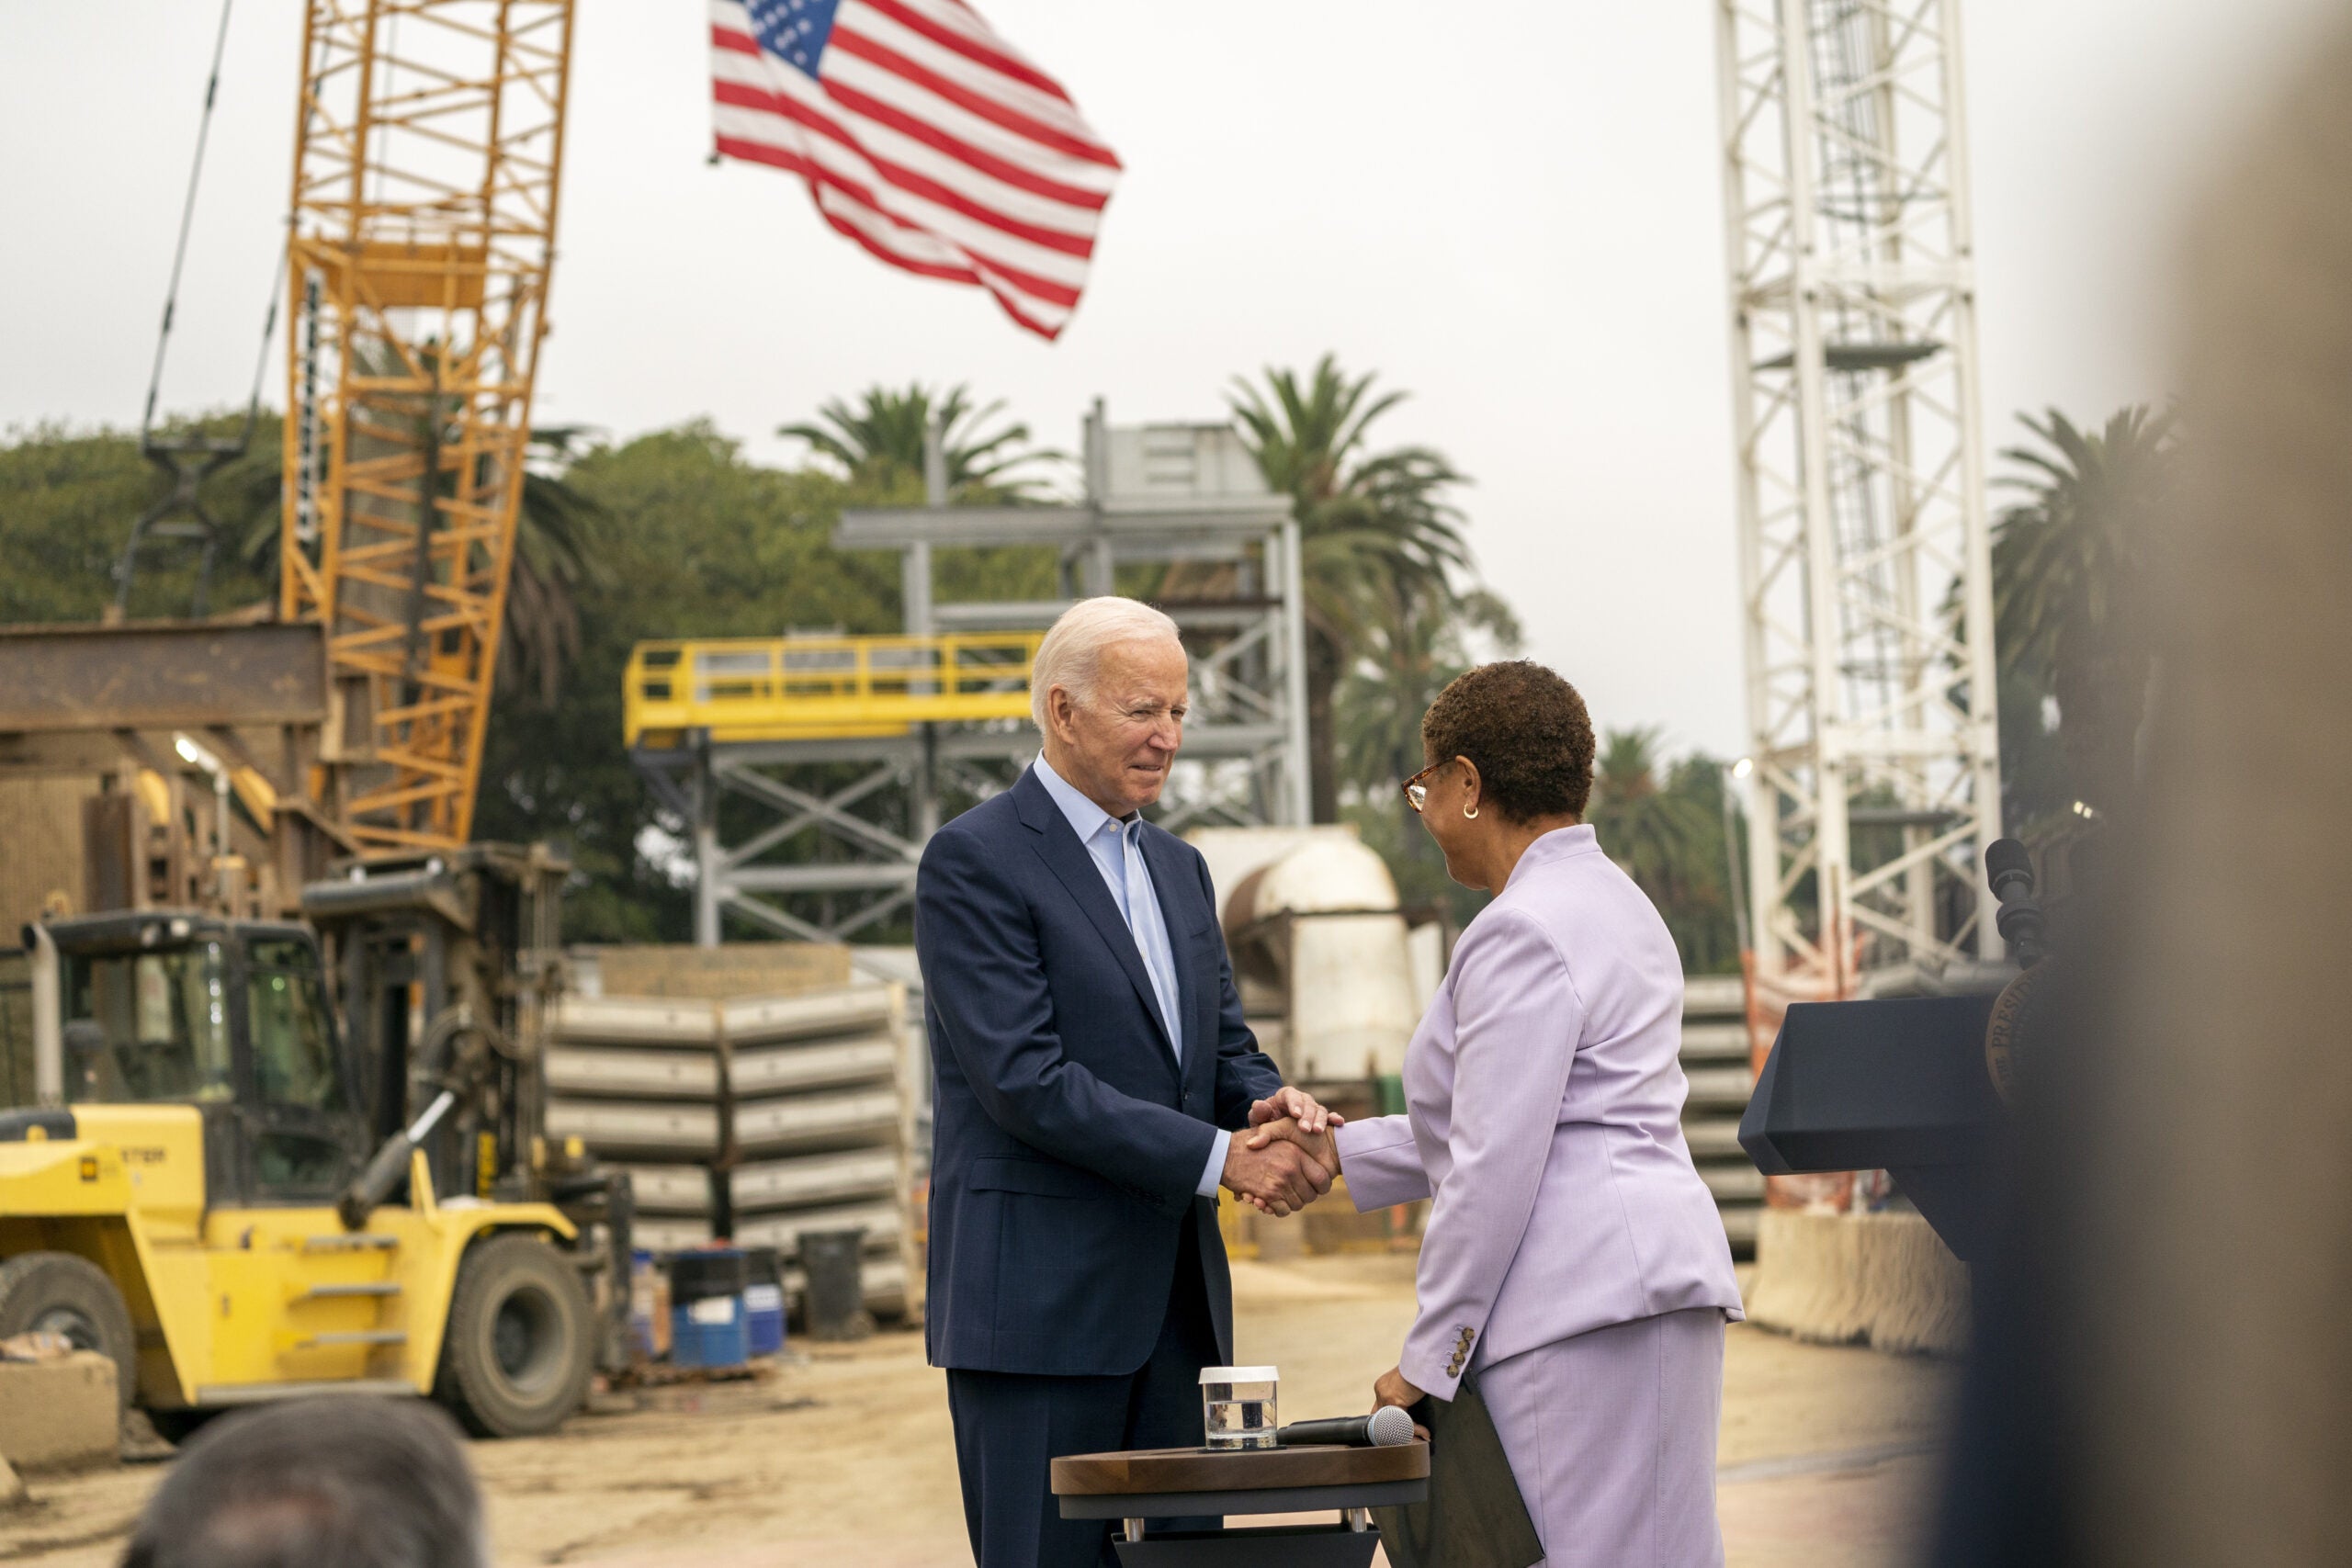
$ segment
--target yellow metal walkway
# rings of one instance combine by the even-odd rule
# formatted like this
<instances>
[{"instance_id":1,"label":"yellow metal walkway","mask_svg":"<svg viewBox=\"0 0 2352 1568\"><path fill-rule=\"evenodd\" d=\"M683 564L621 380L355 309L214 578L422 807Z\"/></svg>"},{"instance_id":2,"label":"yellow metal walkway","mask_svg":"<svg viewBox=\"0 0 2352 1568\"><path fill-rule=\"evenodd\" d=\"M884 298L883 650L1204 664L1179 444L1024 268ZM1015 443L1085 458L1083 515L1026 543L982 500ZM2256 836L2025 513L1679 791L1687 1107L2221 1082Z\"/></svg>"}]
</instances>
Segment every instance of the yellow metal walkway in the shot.
<instances>
[{"instance_id":1,"label":"yellow metal walkway","mask_svg":"<svg viewBox=\"0 0 2352 1568\"><path fill-rule=\"evenodd\" d=\"M1030 674L1042 632L966 635L699 639L639 643L625 673L624 728L626 743L662 750L683 745L688 731L702 729L716 742L880 737L906 734L914 724L1026 717L1030 710Z\"/></svg>"}]
</instances>

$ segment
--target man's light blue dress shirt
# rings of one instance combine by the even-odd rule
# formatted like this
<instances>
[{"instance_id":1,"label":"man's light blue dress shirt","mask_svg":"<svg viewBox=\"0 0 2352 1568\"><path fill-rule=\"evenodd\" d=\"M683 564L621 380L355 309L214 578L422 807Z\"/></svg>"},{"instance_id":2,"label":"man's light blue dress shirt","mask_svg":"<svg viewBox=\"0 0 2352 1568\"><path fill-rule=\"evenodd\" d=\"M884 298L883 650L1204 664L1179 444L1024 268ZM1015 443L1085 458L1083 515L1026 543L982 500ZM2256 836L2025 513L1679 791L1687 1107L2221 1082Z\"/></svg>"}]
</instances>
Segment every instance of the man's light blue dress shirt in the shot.
<instances>
[{"instance_id":1,"label":"man's light blue dress shirt","mask_svg":"<svg viewBox=\"0 0 2352 1568\"><path fill-rule=\"evenodd\" d=\"M1139 842L1143 823L1139 812L1125 819L1114 818L1058 775L1040 754L1033 764L1036 774L1098 868L1127 925L1149 978L1181 1070L1183 1048L1177 975L1172 945ZM1232 1134L1219 1128L1196 1193L1204 1198L1216 1194Z\"/></svg>"}]
</instances>

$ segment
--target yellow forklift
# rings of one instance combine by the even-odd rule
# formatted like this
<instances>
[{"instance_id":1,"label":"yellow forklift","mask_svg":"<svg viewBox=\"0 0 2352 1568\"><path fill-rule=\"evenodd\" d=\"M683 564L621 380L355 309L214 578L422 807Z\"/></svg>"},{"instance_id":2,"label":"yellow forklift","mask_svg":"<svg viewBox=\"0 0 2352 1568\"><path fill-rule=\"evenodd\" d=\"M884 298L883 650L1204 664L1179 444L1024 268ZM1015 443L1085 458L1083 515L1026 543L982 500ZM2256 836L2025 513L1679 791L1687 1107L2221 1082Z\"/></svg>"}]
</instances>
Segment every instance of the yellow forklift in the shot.
<instances>
[{"instance_id":1,"label":"yellow forklift","mask_svg":"<svg viewBox=\"0 0 2352 1568\"><path fill-rule=\"evenodd\" d=\"M594 1371L624 1357L630 1207L628 1181L543 1140L542 1016L560 980L555 910L567 867L541 851L479 844L427 857L368 863L302 890L302 921L235 920L195 910L143 909L41 922L24 931L29 1027L1 1032L0 1336L47 1329L118 1361L124 1395L172 1437L221 1408L324 1391L412 1393L443 1400L473 1432L497 1437L548 1431L580 1405Z\"/></svg>"}]
</instances>

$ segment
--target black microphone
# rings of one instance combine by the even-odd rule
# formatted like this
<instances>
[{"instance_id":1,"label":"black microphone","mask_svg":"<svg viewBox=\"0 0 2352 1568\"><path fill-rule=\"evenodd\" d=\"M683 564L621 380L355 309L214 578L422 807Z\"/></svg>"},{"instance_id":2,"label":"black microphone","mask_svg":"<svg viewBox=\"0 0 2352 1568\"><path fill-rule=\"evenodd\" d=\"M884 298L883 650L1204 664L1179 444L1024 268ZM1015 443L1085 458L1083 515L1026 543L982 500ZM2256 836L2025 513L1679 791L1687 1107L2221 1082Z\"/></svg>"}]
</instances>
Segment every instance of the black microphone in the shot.
<instances>
[{"instance_id":1,"label":"black microphone","mask_svg":"<svg viewBox=\"0 0 2352 1568\"><path fill-rule=\"evenodd\" d=\"M1988 844L1984 854L1990 887L1996 898L2006 900L2018 896L2030 897L2034 889L2034 877L2030 852L2020 841L2013 838L2002 838Z\"/></svg>"},{"instance_id":2,"label":"black microphone","mask_svg":"<svg viewBox=\"0 0 2352 1568\"><path fill-rule=\"evenodd\" d=\"M2030 856L2024 845L2015 839L2002 838L1988 844L1984 855L1989 886L1997 902L1996 926L2000 935L2013 946L2021 968L2032 968L2045 953L2043 912L2035 895L2035 877Z\"/></svg>"},{"instance_id":3,"label":"black microphone","mask_svg":"<svg viewBox=\"0 0 2352 1568\"><path fill-rule=\"evenodd\" d=\"M1281 1446L1396 1446L1414 1440L1414 1427L1411 1416L1402 1406L1387 1405L1366 1416L1304 1421L1282 1426L1276 1433Z\"/></svg>"}]
</instances>

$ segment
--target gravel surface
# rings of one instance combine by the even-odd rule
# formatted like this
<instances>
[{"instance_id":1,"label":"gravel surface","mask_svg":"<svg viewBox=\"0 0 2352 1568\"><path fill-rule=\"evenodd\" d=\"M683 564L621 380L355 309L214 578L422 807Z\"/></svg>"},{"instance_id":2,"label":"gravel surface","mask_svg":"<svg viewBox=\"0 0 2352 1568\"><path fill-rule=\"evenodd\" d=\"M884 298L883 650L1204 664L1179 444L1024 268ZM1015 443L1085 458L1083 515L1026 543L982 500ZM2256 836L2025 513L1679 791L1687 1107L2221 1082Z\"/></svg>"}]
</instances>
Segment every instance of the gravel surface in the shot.
<instances>
[{"instance_id":1,"label":"gravel surface","mask_svg":"<svg viewBox=\"0 0 2352 1568\"><path fill-rule=\"evenodd\" d=\"M763 1568L839 1560L876 1568L959 1568L967 1562L941 1374L924 1366L920 1335L900 1331L846 1347L818 1347L761 1381L648 1391L629 1413L580 1416L551 1438L474 1445L502 1568L562 1563L593 1568ZM1949 1363L1804 1345L1740 1325L1732 1330L1727 1359L1721 1503L1731 1568L1871 1568L1905 1562L1922 1501L1933 1493L1935 1433L1953 1372ZM1280 1366L1284 1418L1354 1413L1368 1407L1372 1379L1393 1363L1412 1308L1410 1258L1364 1254L1235 1266L1240 1357ZM74 1477L29 1477L30 1506L0 1514L0 1562L58 1568L109 1568L161 1465L142 1465Z\"/></svg>"}]
</instances>

